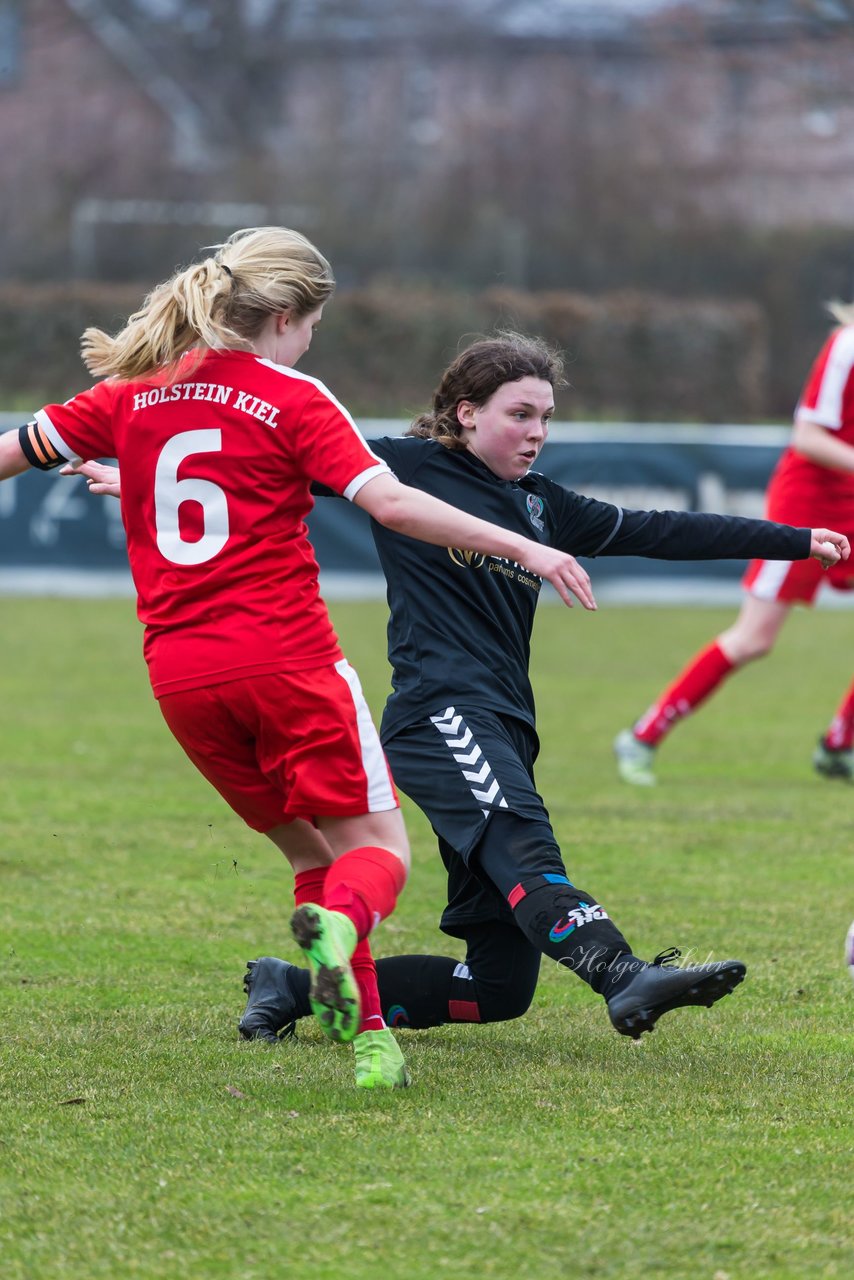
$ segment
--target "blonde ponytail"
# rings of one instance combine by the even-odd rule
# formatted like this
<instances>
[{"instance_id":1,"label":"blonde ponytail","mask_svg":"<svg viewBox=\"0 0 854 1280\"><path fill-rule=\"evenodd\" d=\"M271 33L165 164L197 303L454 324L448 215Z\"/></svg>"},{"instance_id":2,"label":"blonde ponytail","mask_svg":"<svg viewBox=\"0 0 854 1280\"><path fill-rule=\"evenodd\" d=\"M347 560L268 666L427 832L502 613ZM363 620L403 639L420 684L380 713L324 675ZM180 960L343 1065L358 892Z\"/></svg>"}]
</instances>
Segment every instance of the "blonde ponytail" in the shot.
<instances>
[{"instance_id":1,"label":"blonde ponytail","mask_svg":"<svg viewBox=\"0 0 854 1280\"><path fill-rule=\"evenodd\" d=\"M177 273L155 288L115 337L95 328L87 328L81 338L81 355L91 374L136 381L157 374L173 377L179 358L194 347L201 357L208 348L223 348L249 350L269 315L291 310L298 318L321 306L334 292L334 278L329 263L303 235L287 228L268 227L239 230L216 248L216 254Z\"/></svg>"}]
</instances>

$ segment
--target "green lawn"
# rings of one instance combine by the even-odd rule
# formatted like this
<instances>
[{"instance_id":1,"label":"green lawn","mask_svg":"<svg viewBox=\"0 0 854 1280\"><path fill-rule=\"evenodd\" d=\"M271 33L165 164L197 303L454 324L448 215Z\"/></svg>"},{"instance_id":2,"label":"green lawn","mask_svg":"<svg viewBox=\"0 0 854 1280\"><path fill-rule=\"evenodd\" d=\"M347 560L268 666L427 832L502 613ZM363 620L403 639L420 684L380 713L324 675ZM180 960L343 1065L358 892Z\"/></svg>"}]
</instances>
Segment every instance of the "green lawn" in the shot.
<instances>
[{"instance_id":1,"label":"green lawn","mask_svg":"<svg viewBox=\"0 0 854 1280\"><path fill-rule=\"evenodd\" d=\"M854 789L817 780L808 766L811 749L850 677L854 614L796 616L773 658L732 682L661 750L659 788L639 793L615 782L609 744L691 652L732 616L715 610L542 609L533 659L544 746L538 775L574 880L599 896L642 955L672 944L747 960L748 981L714 1010L680 1010L637 1044L614 1034L596 996L549 963L529 1014L504 1026L401 1034L415 1083L408 1092L377 1097L352 1088L349 1050L330 1046L305 1022L298 1042L274 1050L236 1038L244 960L268 952L289 955L290 871L270 845L247 831L185 761L160 720L148 687L130 602L4 600L0 601L2 1055L0 1137L0 1276L5 1280L114 1277L227 1280L571 1277L722 1280L850 1275L854 1248L851 1193L854 987L842 967L843 936L854 913ZM426 822L409 809L415 869L398 911L376 934L376 951L456 949L435 930L444 885ZM387 686L381 605L336 606L338 631L377 711Z\"/></svg>"}]
</instances>

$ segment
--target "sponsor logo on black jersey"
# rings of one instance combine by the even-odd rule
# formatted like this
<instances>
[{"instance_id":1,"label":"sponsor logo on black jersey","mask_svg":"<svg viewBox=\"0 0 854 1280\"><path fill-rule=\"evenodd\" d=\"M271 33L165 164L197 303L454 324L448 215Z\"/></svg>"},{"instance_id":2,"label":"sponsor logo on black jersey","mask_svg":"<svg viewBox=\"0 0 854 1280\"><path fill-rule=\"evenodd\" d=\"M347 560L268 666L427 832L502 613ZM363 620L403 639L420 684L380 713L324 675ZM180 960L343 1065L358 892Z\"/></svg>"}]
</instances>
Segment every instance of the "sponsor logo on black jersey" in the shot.
<instances>
[{"instance_id":1,"label":"sponsor logo on black jersey","mask_svg":"<svg viewBox=\"0 0 854 1280\"><path fill-rule=\"evenodd\" d=\"M483 554L468 550L449 547L448 552L453 563L460 567L481 568L484 564L487 557Z\"/></svg>"}]
</instances>

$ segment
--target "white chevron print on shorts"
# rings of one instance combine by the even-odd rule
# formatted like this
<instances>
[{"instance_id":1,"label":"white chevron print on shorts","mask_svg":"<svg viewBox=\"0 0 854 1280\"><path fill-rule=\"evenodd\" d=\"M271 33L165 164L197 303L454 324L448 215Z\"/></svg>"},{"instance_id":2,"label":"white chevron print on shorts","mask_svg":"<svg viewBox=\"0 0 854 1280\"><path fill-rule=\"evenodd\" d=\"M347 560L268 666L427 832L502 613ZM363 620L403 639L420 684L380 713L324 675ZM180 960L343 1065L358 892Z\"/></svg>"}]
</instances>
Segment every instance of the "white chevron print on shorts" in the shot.
<instances>
[{"instance_id":1,"label":"white chevron print on shorts","mask_svg":"<svg viewBox=\"0 0 854 1280\"><path fill-rule=\"evenodd\" d=\"M483 806L489 805L493 808L508 808L492 769L461 715L457 713L455 707L449 707L439 715L430 717L431 721L442 735L470 788L472 794L481 806L484 816L488 816L490 809Z\"/></svg>"}]
</instances>

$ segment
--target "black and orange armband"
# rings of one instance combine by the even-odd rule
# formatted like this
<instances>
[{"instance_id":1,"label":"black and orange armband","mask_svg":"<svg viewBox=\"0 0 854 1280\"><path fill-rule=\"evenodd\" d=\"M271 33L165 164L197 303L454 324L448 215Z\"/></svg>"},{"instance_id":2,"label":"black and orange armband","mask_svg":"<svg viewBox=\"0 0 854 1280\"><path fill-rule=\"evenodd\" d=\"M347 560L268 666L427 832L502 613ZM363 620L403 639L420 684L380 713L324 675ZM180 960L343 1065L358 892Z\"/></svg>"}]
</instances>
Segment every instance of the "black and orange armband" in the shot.
<instances>
[{"instance_id":1,"label":"black and orange armband","mask_svg":"<svg viewBox=\"0 0 854 1280\"><path fill-rule=\"evenodd\" d=\"M42 429L36 421L32 421L19 429L19 442L26 458L32 467L42 470L50 470L62 465L68 460L59 454Z\"/></svg>"}]
</instances>

